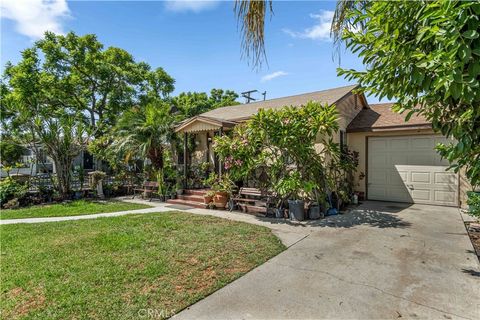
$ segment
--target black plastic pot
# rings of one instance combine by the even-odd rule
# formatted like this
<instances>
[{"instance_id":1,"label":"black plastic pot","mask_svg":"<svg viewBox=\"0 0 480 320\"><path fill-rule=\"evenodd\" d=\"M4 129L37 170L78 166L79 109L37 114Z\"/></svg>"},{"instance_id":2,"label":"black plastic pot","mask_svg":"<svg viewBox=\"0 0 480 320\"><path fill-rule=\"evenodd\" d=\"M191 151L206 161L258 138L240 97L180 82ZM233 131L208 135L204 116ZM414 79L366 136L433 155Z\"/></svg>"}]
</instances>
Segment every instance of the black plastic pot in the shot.
<instances>
[{"instance_id":1,"label":"black plastic pot","mask_svg":"<svg viewBox=\"0 0 480 320\"><path fill-rule=\"evenodd\" d=\"M284 218L284 208L282 207L278 207L280 208L274 208L274 214L275 218Z\"/></svg>"},{"instance_id":2,"label":"black plastic pot","mask_svg":"<svg viewBox=\"0 0 480 320\"><path fill-rule=\"evenodd\" d=\"M303 221L305 219L304 214L304 201L302 200L288 200L289 208L289 216L291 220Z\"/></svg>"},{"instance_id":3,"label":"black plastic pot","mask_svg":"<svg viewBox=\"0 0 480 320\"><path fill-rule=\"evenodd\" d=\"M309 208L309 219L314 220L316 220L324 217L324 215L322 211L320 206L318 205L314 205Z\"/></svg>"}]
</instances>

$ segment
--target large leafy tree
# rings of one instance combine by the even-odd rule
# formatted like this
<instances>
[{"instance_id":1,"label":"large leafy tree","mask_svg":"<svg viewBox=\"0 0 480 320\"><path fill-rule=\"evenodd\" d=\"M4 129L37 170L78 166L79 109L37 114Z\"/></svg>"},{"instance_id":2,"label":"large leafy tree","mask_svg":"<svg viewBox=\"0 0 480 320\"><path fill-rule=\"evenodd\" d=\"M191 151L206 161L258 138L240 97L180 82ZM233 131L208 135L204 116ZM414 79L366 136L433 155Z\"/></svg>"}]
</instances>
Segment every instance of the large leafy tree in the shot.
<instances>
[{"instance_id":1,"label":"large leafy tree","mask_svg":"<svg viewBox=\"0 0 480 320\"><path fill-rule=\"evenodd\" d=\"M21 159L22 155L24 154L25 148L9 136L2 135L0 138L0 162L2 166L13 166L17 164Z\"/></svg>"},{"instance_id":2,"label":"large leafy tree","mask_svg":"<svg viewBox=\"0 0 480 320\"><path fill-rule=\"evenodd\" d=\"M28 144L37 155L42 148L54 162L58 177L58 189L65 197L69 193L72 164L74 159L85 148L88 141L101 138L116 122L118 116L135 105L144 105L152 101L167 97L173 91L174 80L162 69L151 70L147 64L135 62L129 53L121 49L112 47L105 49L93 34L80 37L70 32L65 36L46 33L45 38L37 42L30 48L23 51L21 60L16 64L7 63L1 85L1 119L5 131L19 138L24 144Z\"/></svg>"},{"instance_id":3,"label":"large leafy tree","mask_svg":"<svg viewBox=\"0 0 480 320\"><path fill-rule=\"evenodd\" d=\"M348 79L359 82L366 93L397 100L394 110L398 112L405 112L406 120L414 113L422 114L431 122L435 131L455 139L455 143L437 146L440 153L452 163L452 167L457 171L463 167L472 185L480 184L480 37L480 3L473 1L357 1L348 2L340 1L332 27L337 39L346 44L346 47L363 59L365 70L339 69L339 73Z\"/></svg>"},{"instance_id":4,"label":"large leafy tree","mask_svg":"<svg viewBox=\"0 0 480 320\"><path fill-rule=\"evenodd\" d=\"M3 129L9 134L30 147L36 154L40 154L39 150L43 149L53 161L57 172L56 184L58 190L62 196L67 197L70 190L71 166L74 159L82 150L91 133L88 129L85 115L71 106L62 104L51 98L56 93L59 97L63 92L51 91L52 84L59 75L51 74L43 68L39 54L35 47L22 52L22 60L16 65L7 65L2 83L4 93L1 98L2 116Z\"/></svg>"},{"instance_id":5,"label":"large leafy tree","mask_svg":"<svg viewBox=\"0 0 480 320\"><path fill-rule=\"evenodd\" d=\"M216 89L212 89L209 96L206 92L185 92L180 94L172 99L172 103L176 106L182 119L192 117L213 109L221 107L239 104L236 100L238 98L238 94L230 90Z\"/></svg>"},{"instance_id":6,"label":"large leafy tree","mask_svg":"<svg viewBox=\"0 0 480 320\"><path fill-rule=\"evenodd\" d=\"M78 36L71 32L64 36L47 32L44 39L37 42L36 47L44 56L43 70L49 74L50 78L49 98L52 103L74 108L89 115L90 126L96 130L95 136L100 135L113 125L118 114L128 109L140 99L148 97L165 97L174 90L174 81L162 68L152 71L147 63L137 63L127 51L114 47L105 48L93 34Z\"/></svg>"}]
</instances>

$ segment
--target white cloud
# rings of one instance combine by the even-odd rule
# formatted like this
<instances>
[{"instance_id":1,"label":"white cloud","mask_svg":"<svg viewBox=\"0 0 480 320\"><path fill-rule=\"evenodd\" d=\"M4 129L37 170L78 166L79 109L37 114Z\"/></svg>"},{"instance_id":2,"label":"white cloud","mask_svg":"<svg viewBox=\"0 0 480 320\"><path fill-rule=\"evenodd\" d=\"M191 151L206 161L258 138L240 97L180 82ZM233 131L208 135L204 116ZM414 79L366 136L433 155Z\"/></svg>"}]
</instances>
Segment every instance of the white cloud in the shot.
<instances>
[{"instance_id":1,"label":"white cloud","mask_svg":"<svg viewBox=\"0 0 480 320\"><path fill-rule=\"evenodd\" d=\"M189 0L177 0L175 1L166 1L165 4L166 9L171 11L178 12L182 12L191 11L196 13L214 8L218 5L219 1Z\"/></svg>"},{"instance_id":2,"label":"white cloud","mask_svg":"<svg viewBox=\"0 0 480 320\"><path fill-rule=\"evenodd\" d=\"M316 24L300 32L287 29L282 29L285 33L294 38L300 38L318 40L323 40L330 41L330 29L332 20L334 15L334 11L323 10L318 14L310 14L311 18L316 20Z\"/></svg>"},{"instance_id":3,"label":"white cloud","mask_svg":"<svg viewBox=\"0 0 480 320\"><path fill-rule=\"evenodd\" d=\"M264 82L269 81L278 77L284 76L288 75L288 73L283 71L277 71L270 74L266 75L261 78L261 82Z\"/></svg>"},{"instance_id":4,"label":"white cloud","mask_svg":"<svg viewBox=\"0 0 480 320\"><path fill-rule=\"evenodd\" d=\"M66 0L0 0L0 17L15 21L16 25L15 24L16 31L33 39L37 39L43 37L45 31L51 31L57 33L63 33L62 19L69 17L70 12Z\"/></svg>"}]
</instances>

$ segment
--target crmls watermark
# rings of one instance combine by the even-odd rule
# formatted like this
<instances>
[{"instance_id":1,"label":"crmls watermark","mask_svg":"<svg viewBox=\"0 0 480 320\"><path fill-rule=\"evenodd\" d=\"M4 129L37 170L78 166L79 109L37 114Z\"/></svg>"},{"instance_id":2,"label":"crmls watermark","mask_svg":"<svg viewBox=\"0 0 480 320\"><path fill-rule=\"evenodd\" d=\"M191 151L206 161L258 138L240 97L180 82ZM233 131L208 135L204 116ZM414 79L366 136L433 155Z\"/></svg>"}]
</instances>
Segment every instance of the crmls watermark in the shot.
<instances>
[{"instance_id":1,"label":"crmls watermark","mask_svg":"<svg viewBox=\"0 0 480 320\"><path fill-rule=\"evenodd\" d=\"M161 309L147 308L145 309L139 309L137 313L138 317L141 318L146 318L159 319L168 318L176 314L174 309Z\"/></svg>"}]
</instances>

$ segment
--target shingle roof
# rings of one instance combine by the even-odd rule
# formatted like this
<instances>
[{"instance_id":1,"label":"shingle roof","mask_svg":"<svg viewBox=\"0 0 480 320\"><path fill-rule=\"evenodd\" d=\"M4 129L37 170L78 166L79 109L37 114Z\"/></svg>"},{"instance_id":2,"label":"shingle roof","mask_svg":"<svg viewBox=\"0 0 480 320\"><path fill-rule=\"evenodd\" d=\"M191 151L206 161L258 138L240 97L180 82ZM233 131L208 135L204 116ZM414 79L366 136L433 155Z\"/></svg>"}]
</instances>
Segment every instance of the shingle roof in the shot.
<instances>
[{"instance_id":1,"label":"shingle roof","mask_svg":"<svg viewBox=\"0 0 480 320\"><path fill-rule=\"evenodd\" d=\"M285 106L300 106L305 104L310 101L332 104L336 102L353 90L357 85L348 86L302 94L290 96L245 104L223 107L206 112L200 115L200 116L220 119L234 121L247 119L251 117L261 109L279 109Z\"/></svg>"},{"instance_id":2,"label":"shingle roof","mask_svg":"<svg viewBox=\"0 0 480 320\"><path fill-rule=\"evenodd\" d=\"M399 128L405 129L424 128L431 127L431 123L423 116L414 114L409 120L408 122L405 122L406 113L400 114L392 111L391 108L395 103L384 103L382 104L370 104L370 109L362 109L347 127L347 132L357 132L366 131L383 130Z\"/></svg>"}]
</instances>

